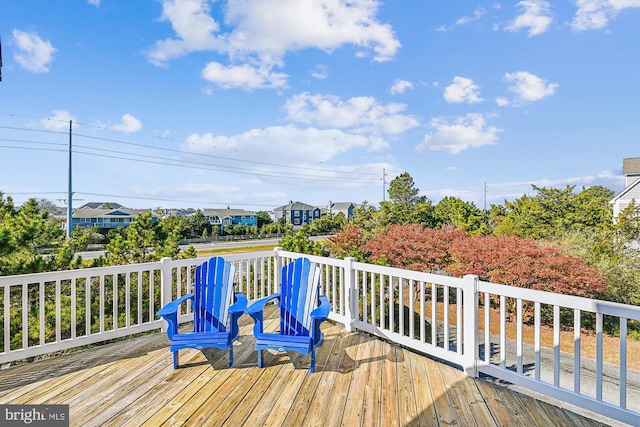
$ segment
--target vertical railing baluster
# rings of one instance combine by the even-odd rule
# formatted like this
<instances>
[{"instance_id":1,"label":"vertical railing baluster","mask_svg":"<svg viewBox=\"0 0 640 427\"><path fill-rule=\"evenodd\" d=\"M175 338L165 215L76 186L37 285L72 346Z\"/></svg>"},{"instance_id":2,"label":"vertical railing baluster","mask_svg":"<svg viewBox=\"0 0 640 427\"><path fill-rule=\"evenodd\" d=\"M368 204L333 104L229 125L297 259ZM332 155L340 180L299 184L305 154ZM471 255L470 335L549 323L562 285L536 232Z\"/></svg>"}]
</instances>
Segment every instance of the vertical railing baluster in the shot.
<instances>
[{"instance_id":1,"label":"vertical railing baluster","mask_svg":"<svg viewBox=\"0 0 640 427\"><path fill-rule=\"evenodd\" d=\"M85 279L85 336L89 336L91 333L91 314L92 316L91 309L91 283L92 277L88 275Z\"/></svg>"},{"instance_id":2,"label":"vertical railing baluster","mask_svg":"<svg viewBox=\"0 0 640 427\"><path fill-rule=\"evenodd\" d=\"M28 283L22 283L22 344L22 348L26 350L29 346L28 340L29 336L28 322L28 318L29 310L27 302L28 302Z\"/></svg>"},{"instance_id":3,"label":"vertical railing baluster","mask_svg":"<svg viewBox=\"0 0 640 427\"><path fill-rule=\"evenodd\" d=\"M99 318L100 324L99 329L100 333L104 332L105 323L104 312L104 299L105 295L104 290L104 283L105 275L101 274L99 277Z\"/></svg>"},{"instance_id":4,"label":"vertical railing baluster","mask_svg":"<svg viewBox=\"0 0 640 427\"><path fill-rule=\"evenodd\" d=\"M392 333L395 329L395 299L394 284L395 276L388 275L388 279L389 311L389 319L388 323L389 325L389 329Z\"/></svg>"},{"instance_id":5,"label":"vertical railing baluster","mask_svg":"<svg viewBox=\"0 0 640 427\"><path fill-rule=\"evenodd\" d=\"M70 335L71 339L76 339L77 315L76 311L77 309L77 279L73 278L71 282L71 328Z\"/></svg>"},{"instance_id":6,"label":"vertical railing baluster","mask_svg":"<svg viewBox=\"0 0 640 427\"><path fill-rule=\"evenodd\" d=\"M114 274L112 288L113 286L112 312L112 329L117 331L118 327L118 290L119 292L118 286L120 274Z\"/></svg>"},{"instance_id":7,"label":"vertical railing baluster","mask_svg":"<svg viewBox=\"0 0 640 427\"><path fill-rule=\"evenodd\" d=\"M485 327L484 334L484 359L487 364L490 362L491 350L491 341L490 326L491 328L490 319L490 295L487 291L484 294L484 323Z\"/></svg>"},{"instance_id":8,"label":"vertical railing baluster","mask_svg":"<svg viewBox=\"0 0 640 427\"><path fill-rule=\"evenodd\" d=\"M376 273L371 272L371 324L375 326L377 321L376 314L376 298L377 300L376 288L377 280Z\"/></svg>"},{"instance_id":9,"label":"vertical railing baluster","mask_svg":"<svg viewBox=\"0 0 640 427\"><path fill-rule=\"evenodd\" d=\"M450 348L450 342L449 319L449 304L450 306L449 298L449 294L450 288L447 286L443 286L443 317L444 315L443 324L443 348L448 351ZM456 339L460 339L459 337Z\"/></svg>"},{"instance_id":10,"label":"vertical railing baluster","mask_svg":"<svg viewBox=\"0 0 640 427\"><path fill-rule=\"evenodd\" d=\"M460 356L463 352L464 339L463 332L462 313L463 307L462 292L462 288L457 288L456 291L456 351Z\"/></svg>"},{"instance_id":11,"label":"vertical railing baluster","mask_svg":"<svg viewBox=\"0 0 640 427\"><path fill-rule=\"evenodd\" d=\"M536 381L540 381L541 377L541 306L540 302L535 302L534 307L534 346L535 364L534 373Z\"/></svg>"},{"instance_id":12,"label":"vertical railing baluster","mask_svg":"<svg viewBox=\"0 0 640 427\"><path fill-rule=\"evenodd\" d=\"M516 314L516 349L517 371L518 375L523 373L523 326L522 299L518 297L517 301Z\"/></svg>"},{"instance_id":13,"label":"vertical railing baluster","mask_svg":"<svg viewBox=\"0 0 640 427\"><path fill-rule=\"evenodd\" d=\"M553 374L554 378L554 387L560 387L560 308L558 305L554 305L553 322L553 329L554 327L553 336L554 360L554 370Z\"/></svg>"},{"instance_id":14,"label":"vertical railing baluster","mask_svg":"<svg viewBox=\"0 0 640 427\"><path fill-rule=\"evenodd\" d=\"M622 409L627 409L626 401L627 402L627 318L620 318L620 379L619 383L620 391L620 397L619 404Z\"/></svg>"},{"instance_id":15,"label":"vertical railing baluster","mask_svg":"<svg viewBox=\"0 0 640 427\"><path fill-rule=\"evenodd\" d=\"M4 321L3 330L4 352L9 354L10 348L10 284L3 285L3 317Z\"/></svg>"},{"instance_id":16,"label":"vertical railing baluster","mask_svg":"<svg viewBox=\"0 0 640 427\"><path fill-rule=\"evenodd\" d=\"M415 292L415 287L416 285L414 280L410 279L408 283L408 287L407 289L409 301L409 335L411 339L415 339L415 315L414 317L415 310L414 306Z\"/></svg>"},{"instance_id":17,"label":"vertical railing baluster","mask_svg":"<svg viewBox=\"0 0 640 427\"><path fill-rule=\"evenodd\" d=\"M500 295L500 365L502 369L506 369L506 298L504 295Z\"/></svg>"},{"instance_id":18,"label":"vertical railing baluster","mask_svg":"<svg viewBox=\"0 0 640 427\"><path fill-rule=\"evenodd\" d=\"M431 345L435 347L439 346L438 345L437 332L438 327L437 326L437 288L436 283L432 282L431 285L431 295L432 293L431 302L431 340L432 338Z\"/></svg>"},{"instance_id":19,"label":"vertical railing baluster","mask_svg":"<svg viewBox=\"0 0 640 427\"><path fill-rule=\"evenodd\" d=\"M426 282L420 282L420 303L419 301L420 307L420 339L422 343L426 343L426 315L425 298L426 300L425 294ZM432 328L433 330L433 325Z\"/></svg>"},{"instance_id":20,"label":"vertical railing baluster","mask_svg":"<svg viewBox=\"0 0 640 427\"><path fill-rule=\"evenodd\" d=\"M137 286L137 325L141 325L143 322L142 300L143 282L143 271L139 271L138 275Z\"/></svg>"},{"instance_id":21,"label":"vertical railing baluster","mask_svg":"<svg viewBox=\"0 0 640 427\"><path fill-rule=\"evenodd\" d=\"M603 315L600 313L596 313L596 400L602 401L603 372Z\"/></svg>"},{"instance_id":22,"label":"vertical railing baluster","mask_svg":"<svg viewBox=\"0 0 640 427\"><path fill-rule=\"evenodd\" d=\"M368 279L368 273L364 271L362 273L362 299L363 299L362 303L363 309L362 316L362 320L367 323L369 323L369 313L368 300L367 296L369 292L369 287L367 277Z\"/></svg>"},{"instance_id":23,"label":"vertical railing baluster","mask_svg":"<svg viewBox=\"0 0 640 427\"><path fill-rule=\"evenodd\" d=\"M581 384L581 310L574 310L574 377L574 393L580 394Z\"/></svg>"},{"instance_id":24,"label":"vertical railing baluster","mask_svg":"<svg viewBox=\"0 0 640 427\"><path fill-rule=\"evenodd\" d=\"M59 279L55 281L55 311L56 309L55 318L55 339L58 343L61 339L61 297L61 282Z\"/></svg>"}]
</instances>

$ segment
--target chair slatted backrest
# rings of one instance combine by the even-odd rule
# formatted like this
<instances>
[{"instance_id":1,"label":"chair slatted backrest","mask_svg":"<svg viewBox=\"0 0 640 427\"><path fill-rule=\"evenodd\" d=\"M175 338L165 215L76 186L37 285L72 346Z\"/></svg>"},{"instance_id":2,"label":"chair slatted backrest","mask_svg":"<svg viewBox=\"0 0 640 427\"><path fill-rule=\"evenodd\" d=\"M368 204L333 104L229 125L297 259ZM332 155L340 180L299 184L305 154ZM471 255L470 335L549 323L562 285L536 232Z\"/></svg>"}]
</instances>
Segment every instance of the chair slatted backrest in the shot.
<instances>
[{"instance_id":1,"label":"chair slatted backrest","mask_svg":"<svg viewBox=\"0 0 640 427\"><path fill-rule=\"evenodd\" d=\"M228 309L231 304L234 290L233 282L235 274L235 266L222 258L214 257L196 268L195 275L194 298L194 332L223 332L227 330Z\"/></svg>"},{"instance_id":2,"label":"chair slatted backrest","mask_svg":"<svg viewBox=\"0 0 640 427\"><path fill-rule=\"evenodd\" d=\"M312 320L309 313L318 306L319 281L321 270L313 263L306 258L298 258L298 259L282 268L282 279L280 309L281 333L285 335L310 335L309 328L310 330Z\"/></svg>"}]
</instances>

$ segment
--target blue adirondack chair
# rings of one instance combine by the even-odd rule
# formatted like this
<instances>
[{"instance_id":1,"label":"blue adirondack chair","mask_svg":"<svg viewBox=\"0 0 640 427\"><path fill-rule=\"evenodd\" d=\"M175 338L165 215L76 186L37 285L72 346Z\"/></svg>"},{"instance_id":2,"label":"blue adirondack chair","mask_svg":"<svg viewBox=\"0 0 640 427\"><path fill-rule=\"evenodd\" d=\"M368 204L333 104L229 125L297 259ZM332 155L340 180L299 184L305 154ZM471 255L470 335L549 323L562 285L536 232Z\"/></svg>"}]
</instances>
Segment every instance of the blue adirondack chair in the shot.
<instances>
[{"instance_id":1,"label":"blue adirondack chair","mask_svg":"<svg viewBox=\"0 0 640 427\"><path fill-rule=\"evenodd\" d=\"M174 355L174 369L178 369L178 350L188 348L202 349L208 347L229 348L229 367L233 362L233 342L239 334L238 319L243 314L247 304L247 298L241 293L234 293L234 283L235 267L229 262L220 257L214 257L196 267L195 274L194 292L169 303L156 313L168 322L167 335L172 344L170 349ZM193 332L178 333L178 312L180 304L187 300L191 301L193 312Z\"/></svg>"},{"instance_id":2,"label":"blue adirondack chair","mask_svg":"<svg viewBox=\"0 0 640 427\"><path fill-rule=\"evenodd\" d=\"M258 353L258 367L263 368L262 349L274 349L278 351L295 351L305 355L311 353L311 361L310 372L315 372L315 364L316 348L322 345L324 338L319 326L328 316L330 309L330 304L326 296L321 296L319 290L320 269L306 258L300 258L282 268L281 292L258 300L247 308L247 312L255 320L254 332L256 339L256 349ZM268 333L263 332L263 310L266 303L275 299L279 299L278 305L280 309L280 326L279 331Z\"/></svg>"}]
</instances>

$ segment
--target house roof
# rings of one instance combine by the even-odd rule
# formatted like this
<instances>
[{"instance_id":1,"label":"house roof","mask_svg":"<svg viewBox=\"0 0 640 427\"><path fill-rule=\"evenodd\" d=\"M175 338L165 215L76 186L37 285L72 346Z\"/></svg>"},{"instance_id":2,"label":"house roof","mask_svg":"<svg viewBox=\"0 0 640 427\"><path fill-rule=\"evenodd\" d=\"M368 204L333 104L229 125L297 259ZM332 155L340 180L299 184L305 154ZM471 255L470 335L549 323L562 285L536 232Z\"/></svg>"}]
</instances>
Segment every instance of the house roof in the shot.
<instances>
[{"instance_id":1,"label":"house roof","mask_svg":"<svg viewBox=\"0 0 640 427\"><path fill-rule=\"evenodd\" d=\"M627 158L623 160L623 174L627 176L630 175L640 175L640 156L635 158Z\"/></svg>"},{"instance_id":2,"label":"house roof","mask_svg":"<svg viewBox=\"0 0 640 427\"><path fill-rule=\"evenodd\" d=\"M109 209L128 209L124 207L124 206L114 202L90 202L83 205L76 209L98 209L102 206L104 205L108 205L112 208Z\"/></svg>"},{"instance_id":3,"label":"house roof","mask_svg":"<svg viewBox=\"0 0 640 427\"><path fill-rule=\"evenodd\" d=\"M318 207L307 204L302 202L297 201L295 202L290 202L289 204L274 208L274 211L281 211L285 210L290 211L294 210L295 211L299 211L312 210L319 209Z\"/></svg>"},{"instance_id":4,"label":"house roof","mask_svg":"<svg viewBox=\"0 0 640 427\"><path fill-rule=\"evenodd\" d=\"M331 209L340 210L348 210L350 206L351 206L355 207L356 205L354 203L350 202L334 202L336 203L331 203Z\"/></svg>"},{"instance_id":5,"label":"house roof","mask_svg":"<svg viewBox=\"0 0 640 427\"><path fill-rule=\"evenodd\" d=\"M258 215L255 212L242 209L204 209L202 211L203 215L208 216L217 216L221 218L225 217L246 216L254 216Z\"/></svg>"},{"instance_id":6,"label":"house roof","mask_svg":"<svg viewBox=\"0 0 640 427\"><path fill-rule=\"evenodd\" d=\"M72 218L105 218L128 217L136 217L141 214L148 212L150 211L148 210L128 209L124 208L114 209L97 209L84 208L80 209L76 209L73 211ZM158 216L152 213L153 218Z\"/></svg>"}]
</instances>

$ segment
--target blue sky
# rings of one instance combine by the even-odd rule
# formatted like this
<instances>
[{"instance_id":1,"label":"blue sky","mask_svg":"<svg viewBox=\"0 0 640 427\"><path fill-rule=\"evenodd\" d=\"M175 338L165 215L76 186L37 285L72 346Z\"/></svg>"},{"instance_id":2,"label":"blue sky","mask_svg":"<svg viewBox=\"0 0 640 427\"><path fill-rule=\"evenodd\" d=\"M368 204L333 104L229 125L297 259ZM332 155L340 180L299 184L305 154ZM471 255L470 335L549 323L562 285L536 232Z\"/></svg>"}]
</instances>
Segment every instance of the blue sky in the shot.
<instances>
[{"instance_id":1,"label":"blue sky","mask_svg":"<svg viewBox=\"0 0 640 427\"><path fill-rule=\"evenodd\" d=\"M171 207L269 209L297 200L322 207L330 201L378 204L383 198L383 186L404 171L412 176L420 193L435 202L452 195L483 207L513 199L532 192L531 184L557 188L602 185L616 192L623 190L622 159L640 156L640 0L495 1L257 0L3 0L0 11L3 67L0 85L0 190L19 204L30 198L67 199L69 123L72 119L74 207L89 201L112 201L134 208Z\"/></svg>"}]
</instances>

